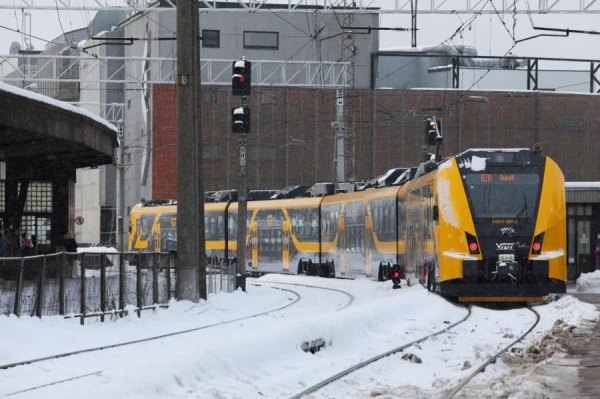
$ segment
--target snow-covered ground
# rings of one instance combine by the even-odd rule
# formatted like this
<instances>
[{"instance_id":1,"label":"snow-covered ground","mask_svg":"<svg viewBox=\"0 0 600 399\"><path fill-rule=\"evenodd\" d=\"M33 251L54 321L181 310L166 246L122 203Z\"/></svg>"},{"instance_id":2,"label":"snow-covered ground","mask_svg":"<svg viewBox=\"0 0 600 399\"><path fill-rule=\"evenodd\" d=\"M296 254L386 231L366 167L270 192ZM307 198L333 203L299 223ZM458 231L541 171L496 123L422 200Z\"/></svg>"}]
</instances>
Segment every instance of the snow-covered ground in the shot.
<instances>
[{"instance_id":1,"label":"snow-covered ground","mask_svg":"<svg viewBox=\"0 0 600 399\"><path fill-rule=\"evenodd\" d=\"M577 292L588 293L600 293L600 270L595 270L594 272L588 273L582 273L577 280L576 284L576 288Z\"/></svg>"},{"instance_id":2,"label":"snow-covered ground","mask_svg":"<svg viewBox=\"0 0 600 399\"><path fill-rule=\"evenodd\" d=\"M17 398L159 398L286 398L356 363L441 329L463 318L467 312L463 307L450 303L418 286L392 290L391 283L377 283L363 279L345 280L298 276L270 275L248 281L248 293L218 294L197 305L186 302L172 303L169 309L150 311L141 318L134 315L80 326L77 320L0 317L0 364L68 351L137 339L243 317L278 308L300 299L284 309L253 318L153 341L53 360L0 371L0 396L80 376L85 377L20 393ZM441 395L486 358L527 329L535 318L527 309L493 310L475 307L470 319L450 332L431 339L356 372L310 396L314 398L351 397L429 398ZM593 307L566 296L547 305L536 307L543 319L532 335L520 346L524 348L534 345L552 328L559 332L596 317ZM488 390L512 374L509 360L497 362L472 382ZM325 347L315 354L306 353L301 349L302 343L319 339L325 341ZM296 285L294 283L337 289L332 291ZM567 324L554 324L560 318Z\"/></svg>"}]
</instances>

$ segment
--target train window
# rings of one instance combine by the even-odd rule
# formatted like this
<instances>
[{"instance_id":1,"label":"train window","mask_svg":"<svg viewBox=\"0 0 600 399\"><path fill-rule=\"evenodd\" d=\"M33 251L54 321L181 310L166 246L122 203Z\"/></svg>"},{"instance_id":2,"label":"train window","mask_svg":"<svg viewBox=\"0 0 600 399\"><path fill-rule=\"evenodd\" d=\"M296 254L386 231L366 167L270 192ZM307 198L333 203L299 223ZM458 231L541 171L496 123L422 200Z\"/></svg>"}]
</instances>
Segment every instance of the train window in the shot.
<instances>
[{"instance_id":1,"label":"train window","mask_svg":"<svg viewBox=\"0 0 600 399\"><path fill-rule=\"evenodd\" d=\"M141 216L140 221L140 225L141 229L140 234L140 238L143 240L148 240L148 237L149 238L156 215L154 214L145 214Z\"/></svg>"}]
</instances>

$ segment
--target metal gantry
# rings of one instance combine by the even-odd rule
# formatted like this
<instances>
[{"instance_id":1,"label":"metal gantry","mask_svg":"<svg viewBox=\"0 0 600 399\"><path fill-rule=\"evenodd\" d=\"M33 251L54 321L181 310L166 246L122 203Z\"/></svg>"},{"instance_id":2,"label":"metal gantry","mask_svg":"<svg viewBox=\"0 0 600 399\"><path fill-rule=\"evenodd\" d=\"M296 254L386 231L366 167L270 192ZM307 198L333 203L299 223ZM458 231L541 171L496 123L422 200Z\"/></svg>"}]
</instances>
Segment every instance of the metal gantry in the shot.
<instances>
[{"instance_id":1,"label":"metal gantry","mask_svg":"<svg viewBox=\"0 0 600 399\"><path fill-rule=\"evenodd\" d=\"M492 6L484 0L423 0L419 2L418 14L470 14L474 13L493 14L497 11L503 13L513 13L515 5L517 14L526 14L530 12L536 14L573 14L600 13L600 0L496 0ZM355 0L356 6L351 10L332 6L333 2L329 0L239 0L230 3L238 8L225 8L217 7L218 0L199 0L204 12L273 12L272 4L278 4L276 12L284 12L297 11L303 7L320 8L316 12L333 13L348 13L411 14L411 0ZM162 12L173 12L175 8L174 2L167 0L164 7L157 7L149 0L14 0L0 5L0 9L17 10L45 10L49 11L72 10L90 11L107 10L120 10L132 13L145 11Z\"/></svg>"},{"instance_id":2,"label":"metal gantry","mask_svg":"<svg viewBox=\"0 0 600 399\"><path fill-rule=\"evenodd\" d=\"M137 84L172 83L177 72L175 58L144 57L114 57L68 56L37 54L13 54L9 55L0 55L0 80L7 83L66 82L122 83ZM324 87L333 88L348 86L347 76L348 62L259 60L252 63L253 85L262 86L276 85L281 86L322 88ZM202 84L215 85L231 85L230 75L231 60L219 59L201 60L201 74ZM104 78L97 78L97 68L104 68L109 60L122 63L118 68ZM79 62L87 63L85 70L79 68L79 76L66 76L65 64L68 70L76 69Z\"/></svg>"}]
</instances>

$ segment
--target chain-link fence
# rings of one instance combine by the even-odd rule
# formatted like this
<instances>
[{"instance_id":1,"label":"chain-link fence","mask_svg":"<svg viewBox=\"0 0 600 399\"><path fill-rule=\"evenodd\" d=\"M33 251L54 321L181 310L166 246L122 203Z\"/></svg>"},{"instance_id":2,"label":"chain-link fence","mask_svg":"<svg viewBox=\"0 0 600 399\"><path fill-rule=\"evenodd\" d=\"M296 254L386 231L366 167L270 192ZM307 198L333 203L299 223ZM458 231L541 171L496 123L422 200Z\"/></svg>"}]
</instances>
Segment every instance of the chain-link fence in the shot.
<instances>
[{"instance_id":1,"label":"chain-link fence","mask_svg":"<svg viewBox=\"0 0 600 399\"><path fill-rule=\"evenodd\" d=\"M102 322L106 316L126 314L128 306L133 306L137 315L141 316L142 310L168 306L169 299L177 298L176 252L138 253L95 252L93 253L60 253L49 255L20 258L0 258L0 314L26 315L39 317L57 315L68 317L80 317L82 325L86 317L97 316ZM221 264L208 264L206 268L207 293L233 292L235 283L235 265Z\"/></svg>"}]
</instances>

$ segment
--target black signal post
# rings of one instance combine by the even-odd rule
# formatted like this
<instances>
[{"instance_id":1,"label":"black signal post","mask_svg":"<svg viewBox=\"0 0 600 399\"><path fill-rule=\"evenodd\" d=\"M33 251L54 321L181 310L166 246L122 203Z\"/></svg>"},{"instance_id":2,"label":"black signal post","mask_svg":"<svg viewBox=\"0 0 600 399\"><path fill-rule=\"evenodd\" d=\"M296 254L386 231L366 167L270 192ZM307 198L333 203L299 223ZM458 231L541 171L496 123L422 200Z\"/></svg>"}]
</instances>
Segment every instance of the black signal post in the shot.
<instances>
[{"instance_id":1,"label":"black signal post","mask_svg":"<svg viewBox=\"0 0 600 399\"><path fill-rule=\"evenodd\" d=\"M247 105L247 98L251 93L251 62L243 58L239 60L232 63L232 95L241 96L241 106L232 109L232 133L239 134L238 138L240 147L240 181L238 193L237 245L236 285L236 289L241 288L245 291L246 267L246 239L247 233L246 229L247 219L247 184L246 161L247 133L250 134L250 109Z\"/></svg>"}]
</instances>

